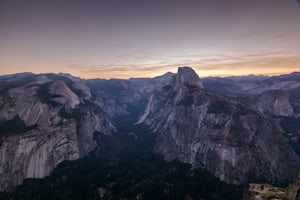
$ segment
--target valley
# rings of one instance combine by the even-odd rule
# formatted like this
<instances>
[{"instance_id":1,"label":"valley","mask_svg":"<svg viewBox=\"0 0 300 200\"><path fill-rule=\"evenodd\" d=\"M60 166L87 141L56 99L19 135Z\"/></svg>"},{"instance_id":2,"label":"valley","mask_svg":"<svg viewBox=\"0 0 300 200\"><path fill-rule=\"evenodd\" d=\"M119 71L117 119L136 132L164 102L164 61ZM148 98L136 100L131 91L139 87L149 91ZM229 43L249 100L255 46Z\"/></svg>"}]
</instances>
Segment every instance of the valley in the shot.
<instances>
[{"instance_id":1,"label":"valley","mask_svg":"<svg viewBox=\"0 0 300 200\"><path fill-rule=\"evenodd\" d=\"M245 190L251 182L268 183L283 187L295 180L300 169L299 160L300 139L299 124L299 89L300 77L298 73L276 77L201 78L189 67L180 67L177 74L167 73L158 77L123 80L119 79L106 80L100 79L85 80L65 74L19 74L0 77L0 177L1 199L242 199Z\"/></svg>"}]
</instances>

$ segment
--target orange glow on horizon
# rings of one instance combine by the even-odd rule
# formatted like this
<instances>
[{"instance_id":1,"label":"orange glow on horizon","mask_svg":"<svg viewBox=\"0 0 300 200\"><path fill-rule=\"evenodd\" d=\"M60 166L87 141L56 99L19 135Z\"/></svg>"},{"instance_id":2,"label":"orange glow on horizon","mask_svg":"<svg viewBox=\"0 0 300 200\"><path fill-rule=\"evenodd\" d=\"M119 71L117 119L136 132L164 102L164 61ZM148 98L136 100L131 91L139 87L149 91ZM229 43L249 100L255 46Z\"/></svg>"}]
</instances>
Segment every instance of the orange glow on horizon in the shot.
<instances>
[{"instance_id":1,"label":"orange glow on horizon","mask_svg":"<svg viewBox=\"0 0 300 200\"><path fill-rule=\"evenodd\" d=\"M200 78L209 77L218 77L239 76L258 75L269 76L276 76L280 75L287 74L297 71L300 71L294 68L289 69L287 68L269 70L267 69L254 70L248 69L243 69L231 71L227 70L216 70L210 71L198 70L192 67L199 76ZM80 77L84 79L92 79L96 78L105 79L119 79L142 78L151 78L159 76L164 74L168 72L176 73L177 71L177 67L167 71L152 72L154 71L145 72L145 71L139 72L141 71L127 71L123 72L117 71L112 71L104 73L95 73L91 74L77 73L71 73L72 75Z\"/></svg>"},{"instance_id":2,"label":"orange glow on horizon","mask_svg":"<svg viewBox=\"0 0 300 200\"><path fill-rule=\"evenodd\" d=\"M256 75L274 76L283 74L287 74L296 71L300 71L300 63L298 60L290 62L288 59L283 61L274 60L265 63L252 61L248 63L238 63L238 62L219 65L211 63L207 65L200 63L191 63L186 65L181 63L179 64L173 64L153 67L153 66L144 67L142 66L130 66L132 67L121 66L117 68L104 66L82 66L74 67L66 66L61 68L57 67L55 68L50 66L40 65L45 67L32 66L28 67L24 66L25 71L21 71L17 67L11 66L1 68L0 75L14 74L15 73L30 72L38 74L41 73L66 73L85 79L92 79L96 78L105 79L118 79L141 78L141 77L148 78L159 76L169 72L176 73L179 66L189 66L194 69L200 78L209 77L246 76L251 74Z\"/></svg>"}]
</instances>

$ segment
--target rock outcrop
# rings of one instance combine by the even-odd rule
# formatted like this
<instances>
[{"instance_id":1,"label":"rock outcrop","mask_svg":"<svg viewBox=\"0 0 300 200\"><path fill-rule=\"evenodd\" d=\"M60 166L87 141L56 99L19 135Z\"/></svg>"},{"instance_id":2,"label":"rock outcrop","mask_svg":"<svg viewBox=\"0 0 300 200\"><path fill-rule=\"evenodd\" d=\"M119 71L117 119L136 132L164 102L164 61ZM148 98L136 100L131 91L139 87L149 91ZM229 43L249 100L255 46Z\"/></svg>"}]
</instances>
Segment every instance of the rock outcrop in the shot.
<instances>
[{"instance_id":1,"label":"rock outcrop","mask_svg":"<svg viewBox=\"0 0 300 200\"><path fill-rule=\"evenodd\" d=\"M99 105L95 104L91 99L91 95L89 90L83 83L77 82L76 83L67 78L56 75L49 74L41 75L25 75L18 78L14 76L10 77L2 77L1 81L0 98L0 191L7 190L21 183L26 178L42 178L50 174L54 167L65 160L74 160L82 157L94 149L96 144L93 140L93 134L95 131L105 134L111 134L114 130L114 128Z\"/></svg>"},{"instance_id":2,"label":"rock outcrop","mask_svg":"<svg viewBox=\"0 0 300 200\"><path fill-rule=\"evenodd\" d=\"M298 179L292 183L288 185L289 186L285 188L281 188L273 186L269 184L266 184L250 183L248 189L245 190L243 200L299 200L300 198L300 180L298 175Z\"/></svg>"},{"instance_id":3,"label":"rock outcrop","mask_svg":"<svg viewBox=\"0 0 300 200\"><path fill-rule=\"evenodd\" d=\"M292 200L287 194L285 189L272 186L273 185L265 184L250 184L248 189L244 192L244 195L243 200Z\"/></svg>"},{"instance_id":4,"label":"rock outcrop","mask_svg":"<svg viewBox=\"0 0 300 200\"><path fill-rule=\"evenodd\" d=\"M280 128L270 119L264 115L242 104L208 92L204 89L197 75L189 68L179 68L177 74L169 84L164 86L161 90L153 94L143 115L140 119L138 123L145 123L157 135L156 144L153 150L162 155L167 161L177 159L185 163L189 163L198 168L202 168L213 174L220 179L229 183L239 184L244 183L250 180L264 180L272 182L284 182L293 179L299 167L299 161L294 152L282 136Z\"/></svg>"}]
</instances>

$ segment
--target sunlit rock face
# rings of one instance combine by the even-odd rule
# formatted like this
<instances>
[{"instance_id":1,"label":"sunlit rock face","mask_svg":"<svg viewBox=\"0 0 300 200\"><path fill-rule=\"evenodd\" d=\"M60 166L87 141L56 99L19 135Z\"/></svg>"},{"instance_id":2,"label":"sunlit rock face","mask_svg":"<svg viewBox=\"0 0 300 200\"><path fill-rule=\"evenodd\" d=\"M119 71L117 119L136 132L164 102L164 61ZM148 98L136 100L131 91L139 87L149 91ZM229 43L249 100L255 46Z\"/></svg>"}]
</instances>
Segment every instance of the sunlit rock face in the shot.
<instances>
[{"instance_id":1,"label":"sunlit rock face","mask_svg":"<svg viewBox=\"0 0 300 200\"><path fill-rule=\"evenodd\" d=\"M271 120L264 115L240 103L213 94L206 91L203 87L200 80L191 68L184 67L179 69L177 74L169 84L164 86L161 90L153 94L142 117L140 118L139 123L145 123L157 135L156 144L153 150L162 155L167 161L177 159L185 163L189 163L198 168L202 168L210 172L220 179L230 183L239 184L247 182L249 180L266 180L272 182L282 181L284 182L293 179L299 167L299 161L294 152L285 141L278 126Z\"/></svg>"},{"instance_id":2,"label":"sunlit rock face","mask_svg":"<svg viewBox=\"0 0 300 200\"><path fill-rule=\"evenodd\" d=\"M82 157L94 149L96 144L93 140L93 133L97 131L104 134L111 134L114 130L114 128L99 105L93 103L89 89L81 82L74 82L66 77L50 74L40 75L25 74L9 77L2 77L0 87L0 191L7 190L21 183L26 178L42 178L50 174L54 167L64 160L74 160Z\"/></svg>"}]
</instances>

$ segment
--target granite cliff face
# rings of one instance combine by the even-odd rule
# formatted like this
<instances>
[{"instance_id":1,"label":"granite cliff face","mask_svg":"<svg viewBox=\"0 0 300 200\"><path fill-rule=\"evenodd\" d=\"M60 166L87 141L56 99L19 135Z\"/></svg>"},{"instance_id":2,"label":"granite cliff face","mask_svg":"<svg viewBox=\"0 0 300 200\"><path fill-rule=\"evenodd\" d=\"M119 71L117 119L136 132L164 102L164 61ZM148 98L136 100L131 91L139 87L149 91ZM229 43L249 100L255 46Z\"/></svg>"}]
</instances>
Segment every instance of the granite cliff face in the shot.
<instances>
[{"instance_id":1,"label":"granite cliff face","mask_svg":"<svg viewBox=\"0 0 300 200\"><path fill-rule=\"evenodd\" d=\"M26 74L20 74L18 75L1 77L0 82L0 191L7 190L21 183L26 178L42 178L50 174L54 167L64 160L74 160L82 157L94 149L96 144L93 140L93 134L95 131L105 134L110 134L115 130L111 123L107 118L101 107L92 101L89 89L80 81L75 82L65 77L51 74L40 75Z\"/></svg>"},{"instance_id":2,"label":"granite cliff face","mask_svg":"<svg viewBox=\"0 0 300 200\"><path fill-rule=\"evenodd\" d=\"M272 90L264 92L261 94L256 96L252 96L248 97L248 102L256 109L266 114L268 114L278 116L299 117L300 115L300 104L299 97L300 87L296 88L295 88L287 90Z\"/></svg>"},{"instance_id":3,"label":"granite cliff face","mask_svg":"<svg viewBox=\"0 0 300 200\"><path fill-rule=\"evenodd\" d=\"M282 135L279 127L270 119L264 115L242 104L208 92L204 90L199 78L192 69L185 67L179 69L177 74L169 84L164 86L161 90L153 94L143 115L140 119L138 123L145 123L157 135L156 144L153 150L162 155L167 161L177 159L185 163L189 163L198 168L202 168L213 174L220 179L230 183L239 184L244 183L250 180L265 180L271 182L284 182L295 178L296 173L299 168L299 161L293 150L286 142Z\"/></svg>"},{"instance_id":4,"label":"granite cliff face","mask_svg":"<svg viewBox=\"0 0 300 200\"><path fill-rule=\"evenodd\" d=\"M273 116L294 116L295 114L292 103L290 99L290 95L288 91L282 90L272 90L261 93L260 95L248 96L240 98L241 102L243 102L249 105L254 109L258 110L262 113Z\"/></svg>"}]
</instances>

